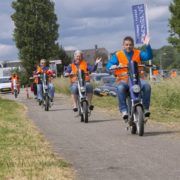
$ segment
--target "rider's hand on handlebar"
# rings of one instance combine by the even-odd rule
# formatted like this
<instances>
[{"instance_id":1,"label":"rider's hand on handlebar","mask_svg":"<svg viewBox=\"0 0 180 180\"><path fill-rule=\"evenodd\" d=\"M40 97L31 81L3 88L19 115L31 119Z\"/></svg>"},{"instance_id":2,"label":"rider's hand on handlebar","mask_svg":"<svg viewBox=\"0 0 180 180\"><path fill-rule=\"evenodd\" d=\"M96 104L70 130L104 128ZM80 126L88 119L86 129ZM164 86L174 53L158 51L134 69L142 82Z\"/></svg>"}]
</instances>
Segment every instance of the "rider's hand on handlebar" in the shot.
<instances>
[{"instance_id":1,"label":"rider's hand on handlebar","mask_svg":"<svg viewBox=\"0 0 180 180\"><path fill-rule=\"evenodd\" d=\"M112 70L117 68L119 66L115 65L113 65L110 67L110 71L112 68Z\"/></svg>"},{"instance_id":2,"label":"rider's hand on handlebar","mask_svg":"<svg viewBox=\"0 0 180 180\"><path fill-rule=\"evenodd\" d=\"M70 75L70 73L66 73L68 72L64 73L64 77L69 77Z\"/></svg>"}]
</instances>

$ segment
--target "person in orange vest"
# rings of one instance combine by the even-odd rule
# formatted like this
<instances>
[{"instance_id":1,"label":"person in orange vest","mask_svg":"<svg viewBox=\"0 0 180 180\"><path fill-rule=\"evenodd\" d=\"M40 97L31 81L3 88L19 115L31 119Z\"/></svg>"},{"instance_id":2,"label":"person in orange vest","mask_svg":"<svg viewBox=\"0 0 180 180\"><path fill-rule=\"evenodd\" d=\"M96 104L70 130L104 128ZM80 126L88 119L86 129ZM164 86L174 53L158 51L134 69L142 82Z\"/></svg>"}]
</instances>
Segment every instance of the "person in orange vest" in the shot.
<instances>
[{"instance_id":1,"label":"person in orange vest","mask_svg":"<svg viewBox=\"0 0 180 180\"><path fill-rule=\"evenodd\" d=\"M37 69L35 75L42 74L45 72L47 74L48 78L48 85L49 93L51 100L51 102L53 102L55 90L55 88L51 80L54 76L53 71L52 73L52 69L51 71L48 65L47 67L47 60L45 59L41 59L40 61L40 65L37 66ZM43 97L42 96L42 82L40 78L39 77L36 79L37 87L37 96L38 100L40 103L41 105Z\"/></svg>"},{"instance_id":2,"label":"person in orange vest","mask_svg":"<svg viewBox=\"0 0 180 180\"><path fill-rule=\"evenodd\" d=\"M153 55L152 54L152 50L150 44L149 45L150 40L148 36L145 37L143 41L146 46L146 51L142 51L134 48L134 41L132 37L128 36L124 38L123 43L123 50L117 51L111 58L108 62L106 66L106 68L109 72L110 68L115 68L120 65L121 66L127 66L129 61L135 61L139 64L143 61L147 61L151 59L152 59ZM119 109L122 114L123 119L126 120L128 117L128 110L126 100L127 94L128 96L128 91L129 87L127 81L128 77L127 73L127 69L119 69L121 70L116 70L114 73L117 78L117 92L119 104ZM147 118L148 116L149 118L150 114L149 108L150 104L151 88L149 84L144 80L141 79L141 82L143 94L143 104L145 109L144 113Z\"/></svg>"},{"instance_id":3,"label":"person in orange vest","mask_svg":"<svg viewBox=\"0 0 180 180\"><path fill-rule=\"evenodd\" d=\"M37 85L39 81L39 77L36 76L37 72L37 71L39 67L38 63L37 62L34 66L33 77L34 81L33 79L32 87L35 98L36 100L37 98Z\"/></svg>"},{"instance_id":4,"label":"person in orange vest","mask_svg":"<svg viewBox=\"0 0 180 180\"><path fill-rule=\"evenodd\" d=\"M153 73L154 76L158 76L159 74L159 70L158 69L154 69L153 72Z\"/></svg>"},{"instance_id":5,"label":"person in orange vest","mask_svg":"<svg viewBox=\"0 0 180 180\"><path fill-rule=\"evenodd\" d=\"M101 61L101 58L97 58L94 66L90 66L83 58L83 54L82 51L78 50L74 52L74 58L72 64L69 65L66 70L64 75L67 76L68 76L71 74L75 75L74 76L70 76L70 80L71 84L70 87L73 104L73 111L76 112L78 111L77 104L78 91L77 78L77 72L78 68L79 68L85 72L86 76L85 78L86 82L86 89L89 105L89 109L92 110L93 110L94 106L91 104L93 95L93 87L90 83L90 78L89 73L92 72L96 71L98 63Z\"/></svg>"},{"instance_id":6,"label":"person in orange vest","mask_svg":"<svg viewBox=\"0 0 180 180\"><path fill-rule=\"evenodd\" d=\"M177 77L177 73L174 69L173 71L172 69L170 77L172 78L176 78Z\"/></svg>"},{"instance_id":7,"label":"person in orange vest","mask_svg":"<svg viewBox=\"0 0 180 180\"><path fill-rule=\"evenodd\" d=\"M20 81L19 77L16 72L13 72L10 78L11 82L11 91L13 95L14 93L14 89L13 80L16 80L17 87L18 95L20 91Z\"/></svg>"},{"instance_id":8,"label":"person in orange vest","mask_svg":"<svg viewBox=\"0 0 180 180\"><path fill-rule=\"evenodd\" d=\"M158 80L159 75L159 71L156 67L156 69L153 69L152 73L153 71L153 78L155 81Z\"/></svg>"}]
</instances>

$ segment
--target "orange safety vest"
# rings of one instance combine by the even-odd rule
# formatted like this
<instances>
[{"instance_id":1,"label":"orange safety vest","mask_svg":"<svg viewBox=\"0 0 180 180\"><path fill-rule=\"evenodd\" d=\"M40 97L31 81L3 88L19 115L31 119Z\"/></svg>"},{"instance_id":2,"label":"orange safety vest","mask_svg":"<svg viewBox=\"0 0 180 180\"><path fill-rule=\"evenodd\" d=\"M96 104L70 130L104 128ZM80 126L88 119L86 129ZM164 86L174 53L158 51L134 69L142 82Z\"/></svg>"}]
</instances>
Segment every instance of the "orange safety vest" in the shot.
<instances>
[{"instance_id":1,"label":"orange safety vest","mask_svg":"<svg viewBox=\"0 0 180 180\"><path fill-rule=\"evenodd\" d=\"M42 73L42 68L39 66L38 65L36 69L36 73L39 73L37 74ZM34 79L34 83L38 84L40 80L39 77L35 77Z\"/></svg>"},{"instance_id":2,"label":"orange safety vest","mask_svg":"<svg viewBox=\"0 0 180 180\"><path fill-rule=\"evenodd\" d=\"M41 67L39 65L37 68L37 73L43 73L43 71Z\"/></svg>"},{"instance_id":3,"label":"orange safety vest","mask_svg":"<svg viewBox=\"0 0 180 180\"><path fill-rule=\"evenodd\" d=\"M123 81L121 80L127 81L128 77L127 71L128 72L127 68L123 68L125 69L114 70L116 71L114 73L117 78L116 82L117 81ZM123 51L121 51L123 50L119 51L116 53L117 59L118 57L119 65L121 65L122 67L124 66L128 66L128 62L129 63L128 59ZM140 50L134 49L133 52L132 60L138 63L139 64L141 63L140 54Z\"/></svg>"},{"instance_id":4,"label":"orange safety vest","mask_svg":"<svg viewBox=\"0 0 180 180\"><path fill-rule=\"evenodd\" d=\"M82 60L79 65L79 68L85 72L85 79L86 81L90 81L90 77L88 71L87 70L88 66L85 60ZM74 63L71 64L72 73L76 76L70 77L71 84L72 83L74 82L77 81L77 75L78 69Z\"/></svg>"},{"instance_id":5,"label":"orange safety vest","mask_svg":"<svg viewBox=\"0 0 180 180\"><path fill-rule=\"evenodd\" d=\"M18 83L19 78L16 74L15 78L14 76L11 76L11 80L13 81L15 79Z\"/></svg>"},{"instance_id":6,"label":"orange safety vest","mask_svg":"<svg viewBox=\"0 0 180 180\"><path fill-rule=\"evenodd\" d=\"M153 71L153 75L155 76L159 75L159 71L156 69L154 70Z\"/></svg>"},{"instance_id":7,"label":"orange safety vest","mask_svg":"<svg viewBox=\"0 0 180 180\"><path fill-rule=\"evenodd\" d=\"M174 72L171 72L171 78L175 78L177 75L176 71L172 71Z\"/></svg>"},{"instance_id":8,"label":"orange safety vest","mask_svg":"<svg viewBox=\"0 0 180 180\"><path fill-rule=\"evenodd\" d=\"M15 80L13 79L18 80L18 77L16 75L15 77L13 76L12 75L11 80Z\"/></svg>"}]
</instances>

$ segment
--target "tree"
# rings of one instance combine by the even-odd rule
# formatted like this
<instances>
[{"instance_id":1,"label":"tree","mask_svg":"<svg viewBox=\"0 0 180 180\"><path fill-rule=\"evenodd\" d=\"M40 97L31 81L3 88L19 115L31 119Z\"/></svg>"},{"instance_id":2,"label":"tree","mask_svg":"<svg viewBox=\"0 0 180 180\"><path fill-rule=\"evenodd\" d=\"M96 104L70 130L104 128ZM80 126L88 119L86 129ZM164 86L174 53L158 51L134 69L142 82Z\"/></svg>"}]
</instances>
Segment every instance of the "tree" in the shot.
<instances>
[{"instance_id":1,"label":"tree","mask_svg":"<svg viewBox=\"0 0 180 180\"><path fill-rule=\"evenodd\" d=\"M180 0L172 0L174 1L170 4L169 9L171 13L171 18L169 20L169 25L171 30L170 31L170 37L168 39L171 44L177 48L178 52L180 52Z\"/></svg>"},{"instance_id":2,"label":"tree","mask_svg":"<svg viewBox=\"0 0 180 180\"><path fill-rule=\"evenodd\" d=\"M12 14L12 19L15 25L14 34L14 38L16 45L19 50L19 57L29 77L32 73L34 64L38 63L41 58L49 59L53 58L58 51L58 45L56 42L58 38L58 30L57 17L54 11L54 3L50 0L14 0L12 3L12 7L15 11L13 15Z\"/></svg>"},{"instance_id":3,"label":"tree","mask_svg":"<svg viewBox=\"0 0 180 180\"><path fill-rule=\"evenodd\" d=\"M154 64L161 68L169 70L168 69L176 68L174 69L179 69L180 67L180 52L179 54L173 46L163 46L162 48L158 49L154 49L153 52L154 57L153 60L153 64Z\"/></svg>"},{"instance_id":4,"label":"tree","mask_svg":"<svg viewBox=\"0 0 180 180\"><path fill-rule=\"evenodd\" d=\"M58 52L54 58L54 59L58 59L62 60L62 64L57 65L57 68L58 76L62 74L63 74L64 69L64 65L65 66L69 65L71 61L71 57L68 56L65 50L61 47L59 47Z\"/></svg>"}]
</instances>

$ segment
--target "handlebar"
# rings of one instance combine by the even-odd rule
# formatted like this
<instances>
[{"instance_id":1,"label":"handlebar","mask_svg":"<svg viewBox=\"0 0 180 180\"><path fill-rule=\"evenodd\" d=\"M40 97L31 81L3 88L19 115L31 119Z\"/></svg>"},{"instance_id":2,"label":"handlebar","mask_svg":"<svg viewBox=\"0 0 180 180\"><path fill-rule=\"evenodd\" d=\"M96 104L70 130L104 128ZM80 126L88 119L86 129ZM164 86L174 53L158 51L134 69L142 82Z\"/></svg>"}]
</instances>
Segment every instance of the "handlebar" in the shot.
<instances>
[{"instance_id":1,"label":"handlebar","mask_svg":"<svg viewBox=\"0 0 180 180\"><path fill-rule=\"evenodd\" d=\"M118 65L117 67L113 68L109 68L109 70L114 70L123 69L127 69L129 67L127 66L122 66ZM143 68L147 67L148 68L153 67L153 65L141 64L139 64L138 67L145 67Z\"/></svg>"},{"instance_id":2,"label":"handlebar","mask_svg":"<svg viewBox=\"0 0 180 180\"><path fill-rule=\"evenodd\" d=\"M72 77L77 76L77 74L71 73L66 73L65 72L64 77Z\"/></svg>"},{"instance_id":3,"label":"handlebar","mask_svg":"<svg viewBox=\"0 0 180 180\"><path fill-rule=\"evenodd\" d=\"M113 71L114 70L123 69L127 69L129 67L127 66L117 66L113 68L109 67L111 68L108 69Z\"/></svg>"}]
</instances>

